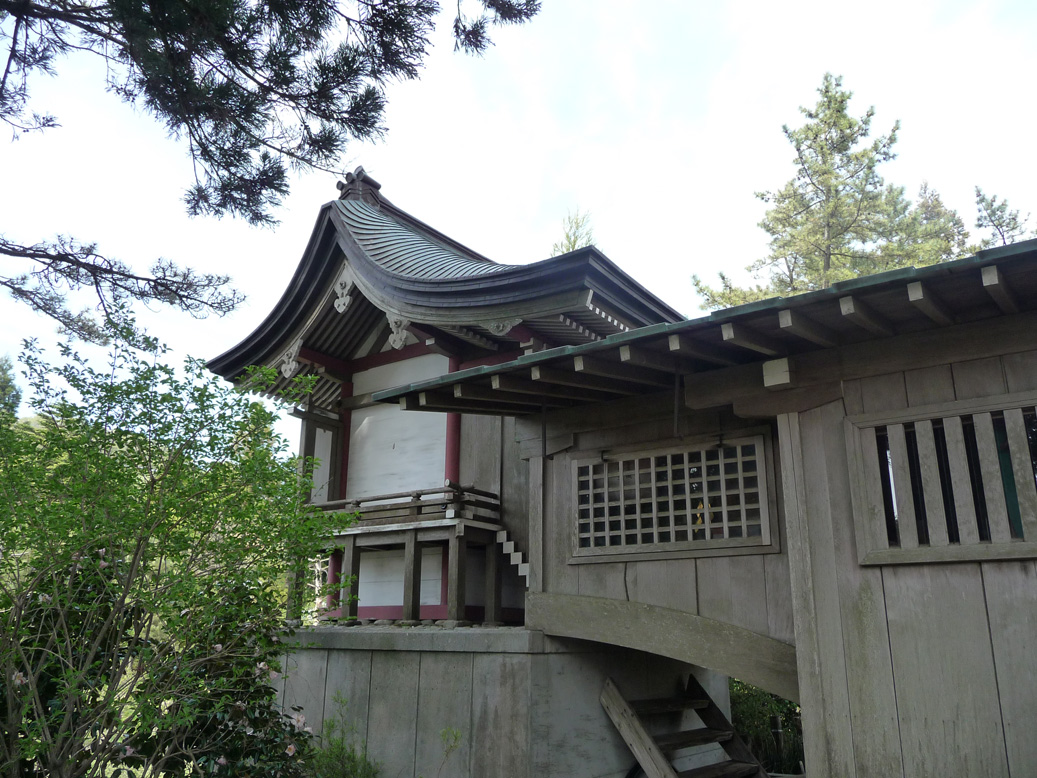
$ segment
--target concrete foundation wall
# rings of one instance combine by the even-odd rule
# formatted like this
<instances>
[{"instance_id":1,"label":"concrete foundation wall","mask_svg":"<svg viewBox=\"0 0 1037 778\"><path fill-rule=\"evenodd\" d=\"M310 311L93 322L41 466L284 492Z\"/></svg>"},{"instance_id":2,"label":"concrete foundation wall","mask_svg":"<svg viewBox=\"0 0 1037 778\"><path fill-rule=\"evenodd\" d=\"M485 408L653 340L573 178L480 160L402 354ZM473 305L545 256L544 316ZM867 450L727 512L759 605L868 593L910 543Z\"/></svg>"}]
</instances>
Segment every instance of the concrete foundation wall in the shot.
<instances>
[{"instance_id":1,"label":"concrete foundation wall","mask_svg":"<svg viewBox=\"0 0 1037 778\"><path fill-rule=\"evenodd\" d=\"M582 641L551 639L540 633L518 628L426 628L330 627L299 633L297 650L288 658L281 697L285 706L300 706L316 732L330 716L341 715L386 778L409 778L436 775L445 757L441 732L451 728L461 732L460 748L448 755L441 774L458 778L500 776L511 778L624 778L635 760L599 704L598 697L606 678L611 676L628 699L672 695L692 670L725 712L729 710L726 678L682 663L649 654ZM718 746L686 754L682 768L716 761ZM655 723L662 729L694 726L698 719L691 713Z\"/></svg>"}]
</instances>

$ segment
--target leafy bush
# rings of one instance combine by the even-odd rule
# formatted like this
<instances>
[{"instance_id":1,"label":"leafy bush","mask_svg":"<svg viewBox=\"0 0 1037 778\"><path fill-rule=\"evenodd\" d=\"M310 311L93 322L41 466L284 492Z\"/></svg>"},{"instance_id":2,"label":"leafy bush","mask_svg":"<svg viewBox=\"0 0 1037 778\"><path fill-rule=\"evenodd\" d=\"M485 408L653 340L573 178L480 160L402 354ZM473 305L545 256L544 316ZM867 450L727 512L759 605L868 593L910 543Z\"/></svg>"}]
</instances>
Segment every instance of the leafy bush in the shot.
<instances>
[{"instance_id":1,"label":"leafy bush","mask_svg":"<svg viewBox=\"0 0 1037 778\"><path fill-rule=\"evenodd\" d=\"M325 719L319 741L320 747L313 750L308 759L305 774L309 778L378 778L378 766L367 759L366 749L356 744L355 729L346 719L347 701L337 693L334 698L336 709L334 715Z\"/></svg>"},{"instance_id":2,"label":"leafy bush","mask_svg":"<svg viewBox=\"0 0 1037 778\"><path fill-rule=\"evenodd\" d=\"M732 678L730 682L731 716L733 726L746 742L749 748L770 772L789 773L798 773L804 757L798 705L754 686ZM772 716L780 723L782 734L780 740L775 736Z\"/></svg>"},{"instance_id":3,"label":"leafy bush","mask_svg":"<svg viewBox=\"0 0 1037 778\"><path fill-rule=\"evenodd\" d=\"M34 421L30 426L0 408L0 675L0 775L82 778L201 774L289 778L300 774L311 736L298 719L279 710L273 683L280 671L286 576L317 554L331 527L328 517L302 504L306 481L273 430L274 413L190 361L179 371L162 364L159 345L132 332L122 332L104 370L97 371L66 347L62 366L51 366L31 344L23 358L33 389Z\"/></svg>"}]
</instances>

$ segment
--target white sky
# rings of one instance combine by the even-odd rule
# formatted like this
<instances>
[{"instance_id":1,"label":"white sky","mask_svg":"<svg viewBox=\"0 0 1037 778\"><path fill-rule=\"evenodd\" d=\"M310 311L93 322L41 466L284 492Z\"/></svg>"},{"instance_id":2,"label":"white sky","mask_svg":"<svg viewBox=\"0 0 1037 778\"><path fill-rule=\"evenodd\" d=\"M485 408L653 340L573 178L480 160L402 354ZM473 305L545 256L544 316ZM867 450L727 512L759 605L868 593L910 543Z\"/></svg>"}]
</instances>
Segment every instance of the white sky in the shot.
<instances>
[{"instance_id":1,"label":"white sky","mask_svg":"<svg viewBox=\"0 0 1037 778\"><path fill-rule=\"evenodd\" d=\"M482 59L453 53L446 19L420 81L390 86L386 139L352 146L342 168L365 167L393 203L498 262L524 263L547 258L569 208L590 211L598 247L632 276L688 316L701 315L689 277L695 272L712 281L719 270L735 273L766 252L765 234L756 226L764 211L753 192L778 188L793 175L792 154L780 126L800 124L799 105L813 105L824 71L843 76L856 115L875 105L874 133L884 133L900 118L899 158L881 172L913 195L925 179L973 226L973 187L978 184L1026 211L1037 208L1034 80L1037 75L1037 3L872 0L868 3L656 0L544 0L542 13L528 25L493 31L496 44ZM180 354L212 358L247 336L273 308L298 264L320 204L337 196L334 176L312 173L296 181L276 230L253 228L238 220L187 219L180 199L192 173L184 146L167 139L161 126L105 92L97 62L73 58L60 63L57 78L36 78L34 107L56 113L63 127L0 144L0 232L26 243L60 233L99 243L99 250L143 268L159 255L204 271L229 273L249 301L228 318L200 321L164 309L145 315L141 321ZM52 341L54 325L5 297L0 297L0 353L17 354L21 338L36 335Z\"/></svg>"}]
</instances>

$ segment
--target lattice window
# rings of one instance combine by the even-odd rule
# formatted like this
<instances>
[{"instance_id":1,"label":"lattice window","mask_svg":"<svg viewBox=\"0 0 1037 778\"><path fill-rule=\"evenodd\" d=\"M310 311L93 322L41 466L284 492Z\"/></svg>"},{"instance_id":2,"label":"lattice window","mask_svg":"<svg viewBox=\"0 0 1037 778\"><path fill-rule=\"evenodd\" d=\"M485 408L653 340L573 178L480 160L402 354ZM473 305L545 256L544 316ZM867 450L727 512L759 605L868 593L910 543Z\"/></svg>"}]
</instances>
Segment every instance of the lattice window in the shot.
<instances>
[{"instance_id":1,"label":"lattice window","mask_svg":"<svg viewBox=\"0 0 1037 778\"><path fill-rule=\"evenodd\" d=\"M853 488L859 559L864 565L977 559L1037 557L1037 398L1032 393L982 402L959 402L880 417L864 416L848 419L848 448L854 470Z\"/></svg>"},{"instance_id":2,"label":"lattice window","mask_svg":"<svg viewBox=\"0 0 1037 778\"><path fill-rule=\"evenodd\" d=\"M770 533L763 436L757 436L711 445L617 455L574 462L574 490L577 513L575 556L630 552L691 549L769 544Z\"/></svg>"}]
</instances>

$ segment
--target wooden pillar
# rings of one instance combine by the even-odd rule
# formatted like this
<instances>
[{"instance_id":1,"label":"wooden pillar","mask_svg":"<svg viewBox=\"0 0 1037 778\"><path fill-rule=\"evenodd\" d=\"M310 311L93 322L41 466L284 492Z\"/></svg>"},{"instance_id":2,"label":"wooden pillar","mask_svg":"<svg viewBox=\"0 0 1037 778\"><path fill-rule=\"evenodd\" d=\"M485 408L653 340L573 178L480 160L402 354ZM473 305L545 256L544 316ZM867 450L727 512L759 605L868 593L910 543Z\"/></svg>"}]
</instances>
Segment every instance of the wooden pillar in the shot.
<instances>
[{"instance_id":1,"label":"wooden pillar","mask_svg":"<svg viewBox=\"0 0 1037 778\"><path fill-rule=\"evenodd\" d=\"M454 534L451 534L448 543L448 575L447 598L447 619L454 620L464 620L465 614L466 567L467 547L467 539L464 533L464 525L458 525Z\"/></svg>"},{"instance_id":2,"label":"wooden pillar","mask_svg":"<svg viewBox=\"0 0 1037 778\"><path fill-rule=\"evenodd\" d=\"M417 530L411 530L406 533L404 551L404 579L403 612L402 617L404 621L418 621L420 617L421 550L417 542Z\"/></svg>"},{"instance_id":3,"label":"wooden pillar","mask_svg":"<svg viewBox=\"0 0 1037 778\"><path fill-rule=\"evenodd\" d=\"M343 585L341 589L341 618L357 619L358 611L358 597L360 562L360 549L356 541L356 535L346 535L342 556L340 577Z\"/></svg>"},{"instance_id":4,"label":"wooden pillar","mask_svg":"<svg viewBox=\"0 0 1037 778\"><path fill-rule=\"evenodd\" d=\"M445 480L460 484L461 413L448 413L446 420L445 449ZM460 366L460 359L456 357L449 357L449 372L456 372Z\"/></svg>"},{"instance_id":5,"label":"wooden pillar","mask_svg":"<svg viewBox=\"0 0 1037 778\"><path fill-rule=\"evenodd\" d=\"M342 549L336 549L331 552L328 565L327 591L325 607L328 612L336 609L341 601L341 588L339 585L341 581L342 555Z\"/></svg>"},{"instance_id":6,"label":"wooden pillar","mask_svg":"<svg viewBox=\"0 0 1037 778\"><path fill-rule=\"evenodd\" d=\"M484 550L485 558L485 589L484 598L485 604L484 623L498 623L502 621L501 610L501 590L502 582L500 560L500 551L496 542L487 542Z\"/></svg>"}]
</instances>

